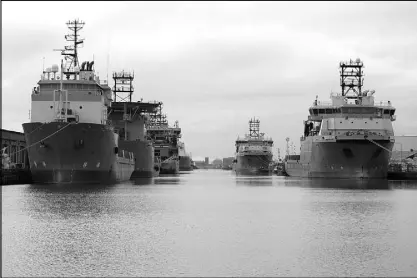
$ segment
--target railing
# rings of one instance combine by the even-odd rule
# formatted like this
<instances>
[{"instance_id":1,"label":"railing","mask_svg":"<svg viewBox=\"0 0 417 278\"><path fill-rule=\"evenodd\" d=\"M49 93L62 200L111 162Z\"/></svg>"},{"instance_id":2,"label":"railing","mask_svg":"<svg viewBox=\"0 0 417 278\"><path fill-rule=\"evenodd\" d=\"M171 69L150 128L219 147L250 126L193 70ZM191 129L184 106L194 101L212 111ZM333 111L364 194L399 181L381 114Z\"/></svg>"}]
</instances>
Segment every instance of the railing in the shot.
<instances>
[{"instance_id":1,"label":"railing","mask_svg":"<svg viewBox=\"0 0 417 278\"><path fill-rule=\"evenodd\" d=\"M236 141L272 141L272 137L258 136L260 137L251 137L247 135L244 137L240 137L239 135Z\"/></svg>"},{"instance_id":2,"label":"railing","mask_svg":"<svg viewBox=\"0 0 417 278\"><path fill-rule=\"evenodd\" d=\"M329 107L334 106L332 102L330 101L314 101L313 104L313 106L320 106Z\"/></svg>"},{"instance_id":3,"label":"railing","mask_svg":"<svg viewBox=\"0 0 417 278\"><path fill-rule=\"evenodd\" d=\"M380 107L392 107L392 105L391 101L374 101L374 105Z\"/></svg>"}]
</instances>

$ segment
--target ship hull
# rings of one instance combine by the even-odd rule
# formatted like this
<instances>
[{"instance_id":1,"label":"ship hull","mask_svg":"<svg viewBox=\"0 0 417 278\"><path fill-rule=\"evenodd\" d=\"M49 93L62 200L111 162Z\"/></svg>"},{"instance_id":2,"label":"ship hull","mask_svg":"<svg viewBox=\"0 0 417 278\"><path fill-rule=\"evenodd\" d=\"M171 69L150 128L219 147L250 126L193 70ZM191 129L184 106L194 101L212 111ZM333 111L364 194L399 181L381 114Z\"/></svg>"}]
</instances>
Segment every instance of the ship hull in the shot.
<instances>
[{"instance_id":1,"label":"ship hull","mask_svg":"<svg viewBox=\"0 0 417 278\"><path fill-rule=\"evenodd\" d=\"M179 170L182 171L192 171L193 169L191 159L189 156L180 156L179 159Z\"/></svg>"},{"instance_id":2,"label":"ship hull","mask_svg":"<svg viewBox=\"0 0 417 278\"><path fill-rule=\"evenodd\" d=\"M151 142L139 140L131 141L119 140L119 147L134 153L135 161L135 168L131 176L131 179L142 178L149 178L155 176L154 165L154 148Z\"/></svg>"},{"instance_id":3,"label":"ship hull","mask_svg":"<svg viewBox=\"0 0 417 278\"><path fill-rule=\"evenodd\" d=\"M171 161L162 162L160 166L160 174L178 174L179 172L179 164L178 160L169 160Z\"/></svg>"},{"instance_id":4,"label":"ship hull","mask_svg":"<svg viewBox=\"0 0 417 278\"><path fill-rule=\"evenodd\" d=\"M87 123L81 123L73 124L54 122L44 123L23 123L24 132L27 146L31 146L28 150L28 155L33 182L38 183L84 183L88 184L101 183L111 183L128 180L133 172L133 163L126 158L118 157L116 146L116 142L112 128L104 125Z\"/></svg>"},{"instance_id":5,"label":"ship hull","mask_svg":"<svg viewBox=\"0 0 417 278\"><path fill-rule=\"evenodd\" d=\"M269 166L272 160L272 154L266 155L238 155L235 164L233 164L233 169L237 174L244 175L258 175L271 174L271 170Z\"/></svg>"},{"instance_id":6,"label":"ship hull","mask_svg":"<svg viewBox=\"0 0 417 278\"><path fill-rule=\"evenodd\" d=\"M347 141L326 142L311 143L311 153L301 153L300 161L287 161L285 164L285 171L290 176L297 177L320 178L387 178L388 164L390 155L389 152L374 144L368 141L362 140L355 140ZM394 143L386 140L384 141L376 141L385 148L391 151ZM308 159L304 158L308 155Z\"/></svg>"}]
</instances>

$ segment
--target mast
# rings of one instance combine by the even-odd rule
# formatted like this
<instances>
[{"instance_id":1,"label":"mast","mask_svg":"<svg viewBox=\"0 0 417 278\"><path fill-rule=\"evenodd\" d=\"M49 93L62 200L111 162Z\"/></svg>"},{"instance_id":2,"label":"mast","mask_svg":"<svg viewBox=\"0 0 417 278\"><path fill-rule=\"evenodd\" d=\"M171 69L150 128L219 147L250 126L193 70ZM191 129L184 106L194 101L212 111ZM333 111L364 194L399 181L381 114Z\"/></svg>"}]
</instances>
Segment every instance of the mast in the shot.
<instances>
[{"instance_id":1,"label":"mast","mask_svg":"<svg viewBox=\"0 0 417 278\"><path fill-rule=\"evenodd\" d=\"M168 126L167 115L162 113L162 109L163 103L161 102L157 102L158 106L155 113L151 113L150 115L150 119L149 126Z\"/></svg>"},{"instance_id":2,"label":"mast","mask_svg":"<svg viewBox=\"0 0 417 278\"><path fill-rule=\"evenodd\" d=\"M349 99L357 99L362 97L363 73L362 69L363 67L363 63L358 57L355 61L351 60L347 62L340 62L339 67L340 65L340 83L342 90L342 96L343 96Z\"/></svg>"},{"instance_id":3,"label":"mast","mask_svg":"<svg viewBox=\"0 0 417 278\"><path fill-rule=\"evenodd\" d=\"M80 30L84 27L85 23L77 19L75 20L66 22L67 26L72 32L71 34L65 35L65 39L73 44L65 46L65 50L61 50L61 55L64 55L66 63L64 69L64 74L66 74L68 79L70 74L75 74L74 68L79 66L78 55L78 45L83 43L84 39L79 38L79 34Z\"/></svg>"},{"instance_id":4,"label":"mast","mask_svg":"<svg viewBox=\"0 0 417 278\"><path fill-rule=\"evenodd\" d=\"M124 128L124 139L128 141L128 126L127 128L128 122L132 122L131 111L129 108L129 114L128 111L127 105L132 102L132 95L134 91L134 88L132 83L134 78L134 73L126 72L123 70L119 72L113 72L112 76L114 81L113 93L114 95L114 102L122 102L124 106L123 114Z\"/></svg>"},{"instance_id":5,"label":"mast","mask_svg":"<svg viewBox=\"0 0 417 278\"><path fill-rule=\"evenodd\" d=\"M258 118L258 120L254 118L249 121L250 134L248 135L251 137L259 137L259 130L260 122Z\"/></svg>"},{"instance_id":6,"label":"mast","mask_svg":"<svg viewBox=\"0 0 417 278\"><path fill-rule=\"evenodd\" d=\"M119 72L113 72L114 88L113 86L114 102L132 102L132 97L134 90L133 84L132 83L134 79L134 73L126 72L123 70Z\"/></svg>"}]
</instances>

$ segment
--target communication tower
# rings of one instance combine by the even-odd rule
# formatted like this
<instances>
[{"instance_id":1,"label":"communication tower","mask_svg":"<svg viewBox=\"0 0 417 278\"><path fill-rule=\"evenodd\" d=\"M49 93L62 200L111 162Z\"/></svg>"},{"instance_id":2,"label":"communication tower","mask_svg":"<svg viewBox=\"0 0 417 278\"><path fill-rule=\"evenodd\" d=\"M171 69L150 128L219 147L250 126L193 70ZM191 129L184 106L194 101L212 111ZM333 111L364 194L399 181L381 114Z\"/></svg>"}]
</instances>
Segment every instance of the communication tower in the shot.
<instances>
[{"instance_id":1,"label":"communication tower","mask_svg":"<svg viewBox=\"0 0 417 278\"><path fill-rule=\"evenodd\" d=\"M118 102L132 102L132 95L134 91L134 87L133 87L132 83L134 79L134 71L133 73L129 72L125 72L124 70L120 72L113 72L112 76L114 81L114 85L113 89L114 99L113 101Z\"/></svg>"},{"instance_id":2,"label":"communication tower","mask_svg":"<svg viewBox=\"0 0 417 278\"><path fill-rule=\"evenodd\" d=\"M364 68L363 63L358 57L355 61L352 60L344 62L343 61L339 63L340 69L340 85L342 89L342 96L343 96L349 99L356 99L362 97L363 73L362 69Z\"/></svg>"},{"instance_id":3,"label":"communication tower","mask_svg":"<svg viewBox=\"0 0 417 278\"><path fill-rule=\"evenodd\" d=\"M252 137L259 137L260 123L259 119L256 119L254 118L249 121L250 132L249 136Z\"/></svg>"}]
</instances>

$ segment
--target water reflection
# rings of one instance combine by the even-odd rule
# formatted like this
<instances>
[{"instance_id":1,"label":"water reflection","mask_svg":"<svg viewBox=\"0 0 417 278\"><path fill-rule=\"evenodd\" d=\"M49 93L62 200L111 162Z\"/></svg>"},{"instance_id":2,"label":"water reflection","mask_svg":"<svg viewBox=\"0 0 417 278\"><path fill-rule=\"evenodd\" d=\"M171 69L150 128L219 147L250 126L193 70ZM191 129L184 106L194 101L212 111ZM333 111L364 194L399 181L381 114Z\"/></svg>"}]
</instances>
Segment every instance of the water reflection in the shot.
<instances>
[{"instance_id":1,"label":"water reflection","mask_svg":"<svg viewBox=\"0 0 417 278\"><path fill-rule=\"evenodd\" d=\"M303 223L297 227L304 251L299 260L299 266L303 273L300 275L320 275L324 272L332 273L329 266L337 270L338 276L358 276L352 273L363 273L365 262L380 261L379 269L373 269L373 264L368 264L368 273L386 273L387 277L392 265L388 255L395 254L395 245L399 241L392 241L396 236L397 229L392 212L397 210L398 203L393 202L394 191L377 191L347 190L343 191L337 189L386 189L386 183L379 187L377 183L362 183L351 181L343 182L339 180L335 187L329 180L328 185L334 190L313 191L303 196ZM326 180L306 182L300 186L306 187L323 188L328 184Z\"/></svg>"},{"instance_id":2,"label":"water reflection","mask_svg":"<svg viewBox=\"0 0 417 278\"><path fill-rule=\"evenodd\" d=\"M266 177L245 176L244 176L236 176L235 180L236 184L236 185L255 186L272 186L273 184L273 178L272 176Z\"/></svg>"},{"instance_id":3,"label":"water reflection","mask_svg":"<svg viewBox=\"0 0 417 278\"><path fill-rule=\"evenodd\" d=\"M182 183L182 181L179 176L161 176L159 177L154 179L154 184L174 184L176 185Z\"/></svg>"},{"instance_id":4,"label":"water reflection","mask_svg":"<svg viewBox=\"0 0 417 278\"><path fill-rule=\"evenodd\" d=\"M131 181L134 185L138 185L143 186L150 185L154 184L154 178L138 178Z\"/></svg>"},{"instance_id":5,"label":"water reflection","mask_svg":"<svg viewBox=\"0 0 417 278\"><path fill-rule=\"evenodd\" d=\"M24 192L28 196L23 204L26 210L31 212L34 217L39 218L46 217L42 215L56 215L63 218L87 216L91 217L100 216L107 211L112 199L114 196L112 192L120 185L90 185L92 184L79 185L57 184L59 185L31 185L26 187Z\"/></svg>"},{"instance_id":6,"label":"water reflection","mask_svg":"<svg viewBox=\"0 0 417 278\"><path fill-rule=\"evenodd\" d=\"M93 192L91 193L98 192L106 192L115 188L118 184L32 184L25 188L30 193L74 193Z\"/></svg>"},{"instance_id":7,"label":"water reflection","mask_svg":"<svg viewBox=\"0 0 417 278\"><path fill-rule=\"evenodd\" d=\"M411 276L416 273L417 241L413 240L417 224L415 210L417 182L387 181L395 188L413 188L408 190L342 190L346 188L362 189L368 186L364 181L340 180L299 179L276 176L236 176L230 172L210 170L197 170L191 175L158 177L151 179L139 179L131 182L113 185L56 186L34 185L17 185L2 188L3 248L2 274L9 277L38 276L78 276L151 277L174 276L264 276L271 277L294 276L339 277L377 276L382 277Z\"/></svg>"},{"instance_id":8,"label":"water reflection","mask_svg":"<svg viewBox=\"0 0 417 278\"><path fill-rule=\"evenodd\" d=\"M324 188L333 189L354 189L365 190L370 189L387 190L392 188L391 184L388 180L384 179L317 179L319 178L311 179L298 179L289 177L284 180L284 185L290 187L292 186L308 188L319 188L326 189Z\"/></svg>"},{"instance_id":9,"label":"water reflection","mask_svg":"<svg viewBox=\"0 0 417 278\"><path fill-rule=\"evenodd\" d=\"M393 180L388 182L391 184L392 188L397 189L417 189L417 180Z\"/></svg>"}]
</instances>

